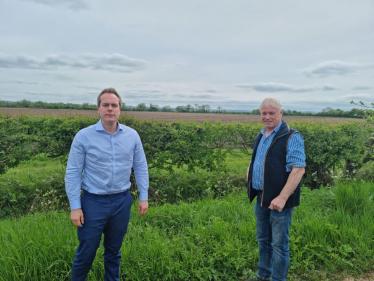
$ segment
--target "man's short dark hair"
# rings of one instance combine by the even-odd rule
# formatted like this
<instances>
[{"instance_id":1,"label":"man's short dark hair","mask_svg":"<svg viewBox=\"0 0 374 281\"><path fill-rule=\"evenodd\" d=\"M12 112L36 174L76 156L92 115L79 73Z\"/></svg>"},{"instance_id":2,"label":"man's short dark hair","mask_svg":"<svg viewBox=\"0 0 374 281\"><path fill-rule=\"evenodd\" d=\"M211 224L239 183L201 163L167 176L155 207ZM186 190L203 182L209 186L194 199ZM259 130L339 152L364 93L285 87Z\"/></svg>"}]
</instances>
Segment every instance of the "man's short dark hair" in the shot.
<instances>
[{"instance_id":1,"label":"man's short dark hair","mask_svg":"<svg viewBox=\"0 0 374 281\"><path fill-rule=\"evenodd\" d=\"M120 96L114 88L107 88L105 89L101 92L97 98L97 107L100 107L101 101L101 96L106 93L113 94L117 96L119 100L119 106L121 109L122 105L122 100Z\"/></svg>"}]
</instances>

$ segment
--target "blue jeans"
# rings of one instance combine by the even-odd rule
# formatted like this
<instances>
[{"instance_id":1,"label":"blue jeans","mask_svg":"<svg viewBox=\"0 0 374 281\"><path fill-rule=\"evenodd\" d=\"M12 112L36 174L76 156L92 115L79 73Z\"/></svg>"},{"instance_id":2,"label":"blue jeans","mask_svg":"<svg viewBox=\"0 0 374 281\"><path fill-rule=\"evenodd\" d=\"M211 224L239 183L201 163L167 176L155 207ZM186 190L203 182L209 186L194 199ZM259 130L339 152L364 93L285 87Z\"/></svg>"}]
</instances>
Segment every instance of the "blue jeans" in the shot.
<instances>
[{"instance_id":1,"label":"blue jeans","mask_svg":"<svg viewBox=\"0 0 374 281\"><path fill-rule=\"evenodd\" d=\"M121 258L121 254L120 250L125 233L126 234L130 216L130 211L133 200L129 191L108 195L95 195L84 191L81 200L82 209L84 216L84 226L78 228L78 234L79 246L76 253L72 268L72 281L82 281L86 280L89 271L91 267L96 254L97 249L100 244L102 234L104 234L104 264L105 272L104 281L115 281L119 280L119 270Z\"/></svg>"},{"instance_id":2,"label":"blue jeans","mask_svg":"<svg viewBox=\"0 0 374 281\"><path fill-rule=\"evenodd\" d=\"M256 225L256 236L258 241L260 260L258 264L258 277L264 280L281 281L285 281L287 276L290 261L289 246L289 230L291 223L291 219L294 208L285 208L280 212L261 207L261 201L262 195L261 193L257 196L257 200L255 205Z\"/></svg>"}]
</instances>

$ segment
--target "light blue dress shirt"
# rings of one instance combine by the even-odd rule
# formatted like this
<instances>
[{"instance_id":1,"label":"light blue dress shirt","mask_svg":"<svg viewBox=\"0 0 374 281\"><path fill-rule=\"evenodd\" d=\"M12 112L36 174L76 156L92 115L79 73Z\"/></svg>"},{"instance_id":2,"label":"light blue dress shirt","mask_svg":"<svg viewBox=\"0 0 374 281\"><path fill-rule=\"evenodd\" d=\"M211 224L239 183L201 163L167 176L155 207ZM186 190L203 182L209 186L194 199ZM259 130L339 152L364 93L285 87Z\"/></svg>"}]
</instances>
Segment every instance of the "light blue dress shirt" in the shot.
<instances>
[{"instance_id":1,"label":"light blue dress shirt","mask_svg":"<svg viewBox=\"0 0 374 281\"><path fill-rule=\"evenodd\" d=\"M101 120L96 124L90 126L79 131L74 138L70 151L66 170L65 183L67 195L70 203L71 210L77 209L81 208L80 194L82 188L90 193L103 195L122 192L130 188L130 175L133 167L139 192L139 200L144 201L148 200L148 190L149 186L148 169L146 158L140 138L138 134L134 129L118 123L117 131L112 135L106 132L102 124Z\"/></svg>"},{"instance_id":2,"label":"light blue dress shirt","mask_svg":"<svg viewBox=\"0 0 374 281\"><path fill-rule=\"evenodd\" d=\"M253 188L259 190L263 190L263 174L265 157L268 149L273 141L274 137L279 130L281 125L284 121L282 120L281 122L273 131L268 137L265 136L266 132L266 127L261 130L262 137L259 143L256 154L255 161L253 164L252 183ZM306 166L306 158L304 150L304 142L302 136L298 133L294 133L290 138L287 145L286 164L285 168L287 172L291 171L293 167L301 168Z\"/></svg>"}]
</instances>

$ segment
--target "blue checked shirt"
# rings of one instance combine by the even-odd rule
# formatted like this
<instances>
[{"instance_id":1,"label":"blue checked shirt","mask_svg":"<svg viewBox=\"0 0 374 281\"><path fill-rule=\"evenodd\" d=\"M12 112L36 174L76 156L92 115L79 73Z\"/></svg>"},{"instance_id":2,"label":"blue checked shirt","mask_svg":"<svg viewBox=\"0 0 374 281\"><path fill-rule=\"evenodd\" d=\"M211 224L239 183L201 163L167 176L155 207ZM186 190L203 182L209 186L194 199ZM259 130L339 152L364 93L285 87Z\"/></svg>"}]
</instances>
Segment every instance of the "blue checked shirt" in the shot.
<instances>
[{"instance_id":1,"label":"blue checked shirt","mask_svg":"<svg viewBox=\"0 0 374 281\"><path fill-rule=\"evenodd\" d=\"M256 154L255 161L253 164L252 183L253 188L259 190L263 190L263 176L264 162L266 154L276 134L280 130L281 125L284 121L282 120L281 122L268 137L265 137L266 127L261 130L262 137L259 143ZM305 162L306 158L304 150L304 142L301 134L297 133L292 135L288 142L287 148L286 163L285 169L289 173L292 169L292 167L296 167L301 168L306 166Z\"/></svg>"},{"instance_id":2,"label":"blue checked shirt","mask_svg":"<svg viewBox=\"0 0 374 281\"><path fill-rule=\"evenodd\" d=\"M93 194L110 194L122 192L130 188L130 176L133 167L139 192L139 200L144 201L148 200L148 192L149 184L147 163L140 137L136 131L124 125L118 123L117 131L112 135L106 132L100 120L97 124L90 126L79 131L74 138L70 151L66 171L65 182L66 190L70 205L72 210L81 208L80 193L81 195L81 188Z\"/></svg>"}]
</instances>

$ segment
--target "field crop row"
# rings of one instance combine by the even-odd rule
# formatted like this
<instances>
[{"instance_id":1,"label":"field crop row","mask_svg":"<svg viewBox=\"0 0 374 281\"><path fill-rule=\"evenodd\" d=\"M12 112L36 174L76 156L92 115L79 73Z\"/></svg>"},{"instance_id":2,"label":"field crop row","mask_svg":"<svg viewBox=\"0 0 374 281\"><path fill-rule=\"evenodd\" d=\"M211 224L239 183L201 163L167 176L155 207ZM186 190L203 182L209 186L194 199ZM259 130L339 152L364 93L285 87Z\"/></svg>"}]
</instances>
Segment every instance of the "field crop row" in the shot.
<instances>
[{"instance_id":1,"label":"field crop row","mask_svg":"<svg viewBox=\"0 0 374 281\"><path fill-rule=\"evenodd\" d=\"M203 113L188 113L166 112L123 111L121 115L130 116L142 120L162 120L170 122L183 121L194 121L200 123L207 121L215 122L218 121L226 123L236 122L247 123L258 123L262 121L259 115L241 114L225 114ZM15 117L22 115L40 116L51 115L59 117L70 116L99 116L96 110L78 110L56 109L17 108L0 108L0 114L9 115ZM354 121L363 122L363 119L343 118L309 117L307 116L284 116L283 118L286 122L299 121L325 121L331 123L338 123L350 121Z\"/></svg>"}]
</instances>

